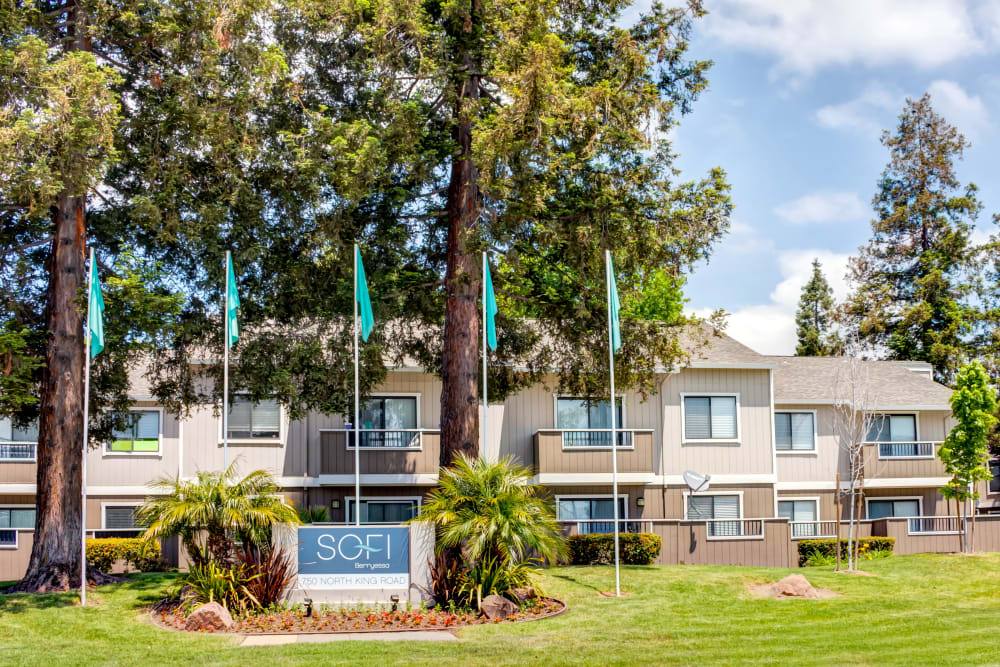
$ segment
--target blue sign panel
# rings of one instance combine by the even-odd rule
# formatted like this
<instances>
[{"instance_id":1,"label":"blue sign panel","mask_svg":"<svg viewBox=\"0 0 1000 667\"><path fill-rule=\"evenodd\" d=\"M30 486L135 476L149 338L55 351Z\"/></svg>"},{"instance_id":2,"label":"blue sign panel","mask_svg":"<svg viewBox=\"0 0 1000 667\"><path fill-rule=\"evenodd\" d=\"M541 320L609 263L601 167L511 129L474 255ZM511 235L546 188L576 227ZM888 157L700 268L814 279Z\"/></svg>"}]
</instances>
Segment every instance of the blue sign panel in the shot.
<instances>
[{"instance_id":1,"label":"blue sign panel","mask_svg":"<svg viewBox=\"0 0 1000 667\"><path fill-rule=\"evenodd\" d=\"M409 526L305 526L298 529L299 550L298 555L298 582L301 589L408 589L410 583L409 560Z\"/></svg>"}]
</instances>

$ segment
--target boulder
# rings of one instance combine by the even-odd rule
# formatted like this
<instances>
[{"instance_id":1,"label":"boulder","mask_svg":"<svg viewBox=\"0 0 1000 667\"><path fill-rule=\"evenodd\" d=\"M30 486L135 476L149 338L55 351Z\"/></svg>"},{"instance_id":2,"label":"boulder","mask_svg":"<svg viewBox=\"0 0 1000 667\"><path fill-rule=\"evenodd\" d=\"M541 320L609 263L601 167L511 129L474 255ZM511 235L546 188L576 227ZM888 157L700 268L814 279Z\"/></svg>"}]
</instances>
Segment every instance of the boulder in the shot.
<instances>
[{"instance_id":1,"label":"boulder","mask_svg":"<svg viewBox=\"0 0 1000 667\"><path fill-rule=\"evenodd\" d=\"M234 623L233 619L229 611L218 603L212 602L201 606L189 615L185 623L185 629L189 631L197 631L201 629L216 631L222 631L230 629Z\"/></svg>"},{"instance_id":2,"label":"boulder","mask_svg":"<svg viewBox=\"0 0 1000 667\"><path fill-rule=\"evenodd\" d=\"M491 620L499 618L504 618L518 611L518 606L508 599L500 596L492 594L483 599L481 606L481 610L486 617Z\"/></svg>"},{"instance_id":3,"label":"boulder","mask_svg":"<svg viewBox=\"0 0 1000 667\"><path fill-rule=\"evenodd\" d=\"M803 575L799 574L791 574L774 584L773 589L773 594L777 597L795 597L815 599L819 597L818 593Z\"/></svg>"},{"instance_id":4,"label":"boulder","mask_svg":"<svg viewBox=\"0 0 1000 667\"><path fill-rule=\"evenodd\" d=\"M510 594L521 602L537 597L537 593L533 587L525 587L521 588L514 588L509 591Z\"/></svg>"}]
</instances>

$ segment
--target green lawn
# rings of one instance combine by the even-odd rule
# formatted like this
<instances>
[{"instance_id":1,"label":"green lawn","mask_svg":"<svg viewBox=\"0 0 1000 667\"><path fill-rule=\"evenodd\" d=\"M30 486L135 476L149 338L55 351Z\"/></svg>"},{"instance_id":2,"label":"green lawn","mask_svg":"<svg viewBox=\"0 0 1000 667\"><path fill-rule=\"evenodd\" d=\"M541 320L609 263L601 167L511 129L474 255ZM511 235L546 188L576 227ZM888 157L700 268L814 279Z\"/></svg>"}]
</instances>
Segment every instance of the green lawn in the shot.
<instances>
[{"instance_id":1,"label":"green lawn","mask_svg":"<svg viewBox=\"0 0 1000 667\"><path fill-rule=\"evenodd\" d=\"M87 595L96 605L80 610L72 594L0 597L0 664L63 666L90 663L144 665L205 663L220 664L316 664L343 663L478 664L535 663L589 664L769 662L799 664L1000 664L1000 554L967 556L928 555L897 557L865 564L877 577L850 576L817 569L802 569L813 584L836 590L843 596L825 600L757 600L747 593L747 585L778 579L788 571L751 568L686 566L623 568L623 582L630 595L624 599L600 598L596 592L614 587L612 568L558 568L545 574L546 591L569 602L570 610L561 617L517 625L476 627L460 630L460 643L350 642L241 649L232 637L183 635L152 627L144 610L169 583L170 575L149 575Z\"/></svg>"}]
</instances>

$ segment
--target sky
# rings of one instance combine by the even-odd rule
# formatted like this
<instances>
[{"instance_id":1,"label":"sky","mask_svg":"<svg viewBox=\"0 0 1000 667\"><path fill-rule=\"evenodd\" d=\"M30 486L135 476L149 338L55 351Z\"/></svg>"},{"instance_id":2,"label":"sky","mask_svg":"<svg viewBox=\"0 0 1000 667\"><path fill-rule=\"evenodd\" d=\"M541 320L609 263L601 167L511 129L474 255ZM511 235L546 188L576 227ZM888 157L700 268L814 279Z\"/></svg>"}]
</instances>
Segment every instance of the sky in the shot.
<instances>
[{"instance_id":1,"label":"sky","mask_svg":"<svg viewBox=\"0 0 1000 667\"><path fill-rule=\"evenodd\" d=\"M729 313L728 334L764 354L793 354L795 345L794 312L814 257L820 260L838 300L847 295L846 262L870 238L871 201L889 153L880 143L881 130L894 128L905 99L930 92L933 107L972 142L957 170L962 183L977 183L984 208L973 238L984 239L993 231L992 214L1000 212L1000 191L993 159L1000 149L1000 0L705 0L711 15L696 23L690 53L693 58L715 60L708 89L673 134L683 179L697 179L715 165L727 170L735 206L730 233L690 277L686 290L691 313L706 314L720 307ZM639 0L631 11L638 12L649 0Z\"/></svg>"}]
</instances>

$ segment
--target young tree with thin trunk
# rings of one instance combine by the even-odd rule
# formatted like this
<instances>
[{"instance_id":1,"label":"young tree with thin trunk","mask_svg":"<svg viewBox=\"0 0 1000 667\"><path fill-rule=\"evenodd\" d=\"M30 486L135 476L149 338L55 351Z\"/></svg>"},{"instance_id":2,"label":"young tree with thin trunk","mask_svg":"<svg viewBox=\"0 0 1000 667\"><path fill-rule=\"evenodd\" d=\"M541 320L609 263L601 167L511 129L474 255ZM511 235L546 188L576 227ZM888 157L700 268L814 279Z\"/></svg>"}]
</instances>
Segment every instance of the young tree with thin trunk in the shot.
<instances>
[{"instance_id":1,"label":"young tree with thin trunk","mask_svg":"<svg viewBox=\"0 0 1000 667\"><path fill-rule=\"evenodd\" d=\"M908 99L895 132L883 132L882 143L889 149L890 160L882 174L873 203L876 215L872 222L872 238L850 262L850 275L854 290L844 309L845 323L864 345L892 359L926 361L934 366L936 380L950 384L960 363L972 353L971 331L976 320L976 305L971 300L975 254L969 238L982 207L974 184L961 185L954 167L969 144L959 131L933 110L929 94L917 100Z\"/></svg>"},{"instance_id":2,"label":"young tree with thin trunk","mask_svg":"<svg viewBox=\"0 0 1000 667\"><path fill-rule=\"evenodd\" d=\"M956 520L961 534L963 523L961 507L965 501L978 499L980 493L974 489L978 482L987 481L992 477L989 468L989 434L996 423L997 397L986 370L977 362L972 362L959 370L951 399L952 413L956 423L940 448L938 454L952 480L940 490L944 497L956 502Z\"/></svg>"},{"instance_id":3,"label":"young tree with thin trunk","mask_svg":"<svg viewBox=\"0 0 1000 667\"><path fill-rule=\"evenodd\" d=\"M836 403L834 407L834 427L842 454L847 461L849 491L848 570L858 569L856 544L859 534L858 525L865 478L864 459L864 448L869 436L875 417L872 409L878 404L873 392L870 367L856 355L848 353L843 358L843 362L836 384ZM857 345L847 347L852 351Z\"/></svg>"}]
</instances>

